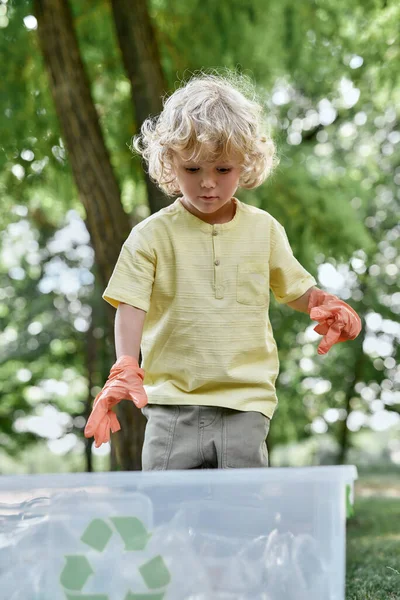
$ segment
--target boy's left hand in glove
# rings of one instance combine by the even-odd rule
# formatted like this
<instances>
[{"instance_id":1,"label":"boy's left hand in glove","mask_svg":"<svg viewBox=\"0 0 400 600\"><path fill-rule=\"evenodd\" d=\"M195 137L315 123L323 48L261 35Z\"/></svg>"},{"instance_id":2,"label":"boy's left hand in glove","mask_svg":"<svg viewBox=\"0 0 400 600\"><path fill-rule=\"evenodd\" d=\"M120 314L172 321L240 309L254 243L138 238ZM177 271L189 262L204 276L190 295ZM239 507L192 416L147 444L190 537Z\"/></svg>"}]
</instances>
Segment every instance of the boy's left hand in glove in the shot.
<instances>
[{"instance_id":1,"label":"boy's left hand in glove","mask_svg":"<svg viewBox=\"0 0 400 600\"><path fill-rule=\"evenodd\" d=\"M309 297L308 306L308 312L311 319L320 322L313 330L324 337L318 347L318 354L326 354L333 345L337 343L355 339L361 331L361 320L357 313L346 303L335 296L319 289L312 289Z\"/></svg>"}]
</instances>

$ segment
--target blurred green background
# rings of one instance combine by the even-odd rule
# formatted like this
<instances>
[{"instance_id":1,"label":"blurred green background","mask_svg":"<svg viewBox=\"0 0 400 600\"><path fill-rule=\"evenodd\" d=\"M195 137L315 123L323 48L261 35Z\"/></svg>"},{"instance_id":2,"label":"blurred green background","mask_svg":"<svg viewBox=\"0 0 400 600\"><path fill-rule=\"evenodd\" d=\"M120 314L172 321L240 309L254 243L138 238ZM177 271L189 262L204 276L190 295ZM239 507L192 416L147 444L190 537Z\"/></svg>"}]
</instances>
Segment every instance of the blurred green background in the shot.
<instances>
[{"instance_id":1,"label":"blurred green background","mask_svg":"<svg viewBox=\"0 0 400 600\"><path fill-rule=\"evenodd\" d=\"M363 467L386 468L394 480L400 464L399 272L400 126L399 128L399 2L326 0L201 0L158 0L130 3L119 0L0 0L0 43L2 62L0 97L0 332L0 473L60 472L120 468L108 444L96 450L83 436L84 420L114 361L111 318L100 296L113 261L104 259L112 240L107 215L125 215L127 230L152 212L149 193L140 160L129 151L129 143L141 125L141 109L152 115L160 100L155 81L165 95L198 68L231 69L252 77L263 102L270 131L277 144L280 164L273 177L257 190L236 192L239 199L267 210L285 226L296 257L316 278L320 287L345 299L362 316L363 331L355 341L334 346L326 356L317 355L318 337L308 316L271 301L270 316L280 354L281 371L277 383L279 402L269 439L272 466L350 463ZM151 23L149 56L144 61L139 36ZM82 81L67 62L71 57L82 70ZM135 4L136 28L127 17ZM101 202L105 213L96 214Z\"/></svg>"}]
</instances>

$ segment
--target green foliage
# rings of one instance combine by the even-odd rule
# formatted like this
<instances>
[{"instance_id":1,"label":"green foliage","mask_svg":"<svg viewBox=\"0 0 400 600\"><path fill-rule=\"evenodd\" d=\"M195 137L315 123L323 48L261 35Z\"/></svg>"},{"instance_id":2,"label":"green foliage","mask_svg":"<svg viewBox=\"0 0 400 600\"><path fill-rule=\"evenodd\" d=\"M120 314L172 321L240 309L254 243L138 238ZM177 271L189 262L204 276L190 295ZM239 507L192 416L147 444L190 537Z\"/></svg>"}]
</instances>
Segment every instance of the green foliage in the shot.
<instances>
[{"instance_id":1,"label":"green foliage","mask_svg":"<svg viewBox=\"0 0 400 600\"><path fill-rule=\"evenodd\" d=\"M281 374L278 380L279 407L270 432L271 444L289 443L312 436L315 419L322 419L331 434L337 437L343 416L332 422L325 418L328 409L343 409L350 394L350 410L373 416L377 405L397 409L399 346L394 324L400 311L396 283L400 267L398 251L398 204L400 179L398 33L400 5L394 2L329 0L213 1L151 0L150 7L169 91L195 69L228 67L253 76L282 162L269 182L257 190L237 191L241 199L269 211L284 225L297 259L318 279L322 266L330 265L345 277L346 299L364 319L364 331L358 343L339 344L325 357L316 356L317 341L309 339L310 319L272 301L270 315L280 354ZM76 420L107 375L111 359L106 318L95 266L87 259L88 241L78 241L73 248L50 250L57 235L65 226L69 211L85 216L74 184L35 30L28 30L22 20L33 12L31 0L9 0L6 8L8 23L0 37L0 52L5 58L0 95L0 192L2 198L0 252L0 382L2 391L0 439L6 452L15 457L39 439L38 434L15 429L19 418L38 414L48 404L71 417L60 435L73 433L82 438L82 421ZM111 161L120 184L124 209L139 218L147 215L141 164L127 146L137 129L129 85L118 48L110 3L106 0L70 0L78 42ZM44 278L57 258L64 278L80 272L83 278L79 291L67 293L64 288L41 292ZM79 318L95 331L96 353L94 379L90 391L87 361L89 330L75 328ZM35 396L31 389L42 388L49 379L69 384L67 396ZM17 251L9 231L27 221L25 252ZM379 344L389 344L391 351L367 350L362 346L368 333ZM381 324L372 332L365 325L370 314L382 315ZM331 385L326 393L316 393L314 384L325 381ZM304 359L312 362L311 370L304 370ZM325 109L332 117L321 118ZM5 254L14 254L13 262Z\"/></svg>"},{"instance_id":2,"label":"green foliage","mask_svg":"<svg viewBox=\"0 0 400 600\"><path fill-rule=\"evenodd\" d=\"M64 231L45 220L44 213L38 210L32 213L30 221L16 217L2 235L3 246L10 254L0 264L1 291L0 296L0 378L2 390L2 401L0 405L1 437L3 451L14 457L38 439L37 435L19 426L18 422L31 415L40 416L47 406L52 406L64 417L60 435L71 433L82 437L83 423L74 419L85 412L85 404L88 398L86 357L88 341L86 331L76 326L76 318L90 317L98 339L102 341L107 330L105 308L100 301L101 293L97 285L85 284L87 273L81 256L85 245L80 243L80 252L75 252L69 243L65 250L57 248L56 238ZM106 374L109 346L103 343L97 355L96 371L93 375L95 385L101 386ZM78 294L63 292L61 278L73 273L81 273L82 284ZM52 272L53 289L39 288ZM43 435L51 436L58 428L55 422L53 428L48 426ZM27 226L18 237L16 226L20 228L25 222ZM21 260L15 261L15 255L22 250ZM29 253L24 253L24 242ZM57 382L63 382L63 386L57 386ZM17 261L18 267L10 266Z\"/></svg>"}]
</instances>

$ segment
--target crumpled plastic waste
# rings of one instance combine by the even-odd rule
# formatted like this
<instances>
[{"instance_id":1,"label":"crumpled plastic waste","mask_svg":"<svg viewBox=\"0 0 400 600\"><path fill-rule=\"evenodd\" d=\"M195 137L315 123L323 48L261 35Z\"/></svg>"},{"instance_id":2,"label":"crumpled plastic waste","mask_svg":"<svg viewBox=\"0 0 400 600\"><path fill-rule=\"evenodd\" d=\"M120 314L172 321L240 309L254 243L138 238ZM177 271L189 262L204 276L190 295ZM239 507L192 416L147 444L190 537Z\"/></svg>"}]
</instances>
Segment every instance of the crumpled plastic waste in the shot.
<instances>
[{"instance_id":1,"label":"crumpled plastic waste","mask_svg":"<svg viewBox=\"0 0 400 600\"><path fill-rule=\"evenodd\" d=\"M152 556L161 556L169 576L159 591L164 600L331 600L329 571L322 558L321 547L311 535L274 530L268 535L246 540L235 536L225 537L200 528L184 527L178 510L174 518L158 526L152 526L144 554L126 553L121 557L120 539L114 535L114 545L101 554L100 571L94 585L85 589L85 593L95 594L107 588L109 600L124 598L127 588L140 592L137 587L141 577L138 568ZM55 497L50 502L47 497L12 505L0 504L0 589L7 600L57 600L64 597L48 587L57 580L49 578L49 566L62 565L64 557L60 556L59 563L54 562L61 542L62 548L72 547L81 532L78 524L62 518L62 512L54 522ZM146 515L148 497L136 495ZM103 505L104 512L110 513L110 506ZM91 575L90 583L96 579ZM85 506L85 501L78 504Z\"/></svg>"}]
</instances>

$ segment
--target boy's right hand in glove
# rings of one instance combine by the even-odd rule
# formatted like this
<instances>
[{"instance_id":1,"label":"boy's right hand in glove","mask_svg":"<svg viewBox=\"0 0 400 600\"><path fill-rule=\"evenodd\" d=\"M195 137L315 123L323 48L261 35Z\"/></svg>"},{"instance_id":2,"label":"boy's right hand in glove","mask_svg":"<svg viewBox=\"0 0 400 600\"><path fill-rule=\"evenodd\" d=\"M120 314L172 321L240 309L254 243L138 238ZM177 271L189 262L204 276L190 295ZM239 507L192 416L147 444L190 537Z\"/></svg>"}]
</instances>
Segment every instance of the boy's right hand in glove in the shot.
<instances>
[{"instance_id":1,"label":"boy's right hand in glove","mask_svg":"<svg viewBox=\"0 0 400 600\"><path fill-rule=\"evenodd\" d=\"M92 411L88 419L84 432L85 437L89 438L94 436L96 448L110 440L110 430L114 433L121 429L118 419L112 408L122 400L127 399L131 399L138 408L144 407L147 403L148 399L142 383L144 378L145 371L140 368L136 359L131 356L123 355L116 362L111 369L110 374L105 385L96 397L94 401Z\"/></svg>"}]
</instances>

